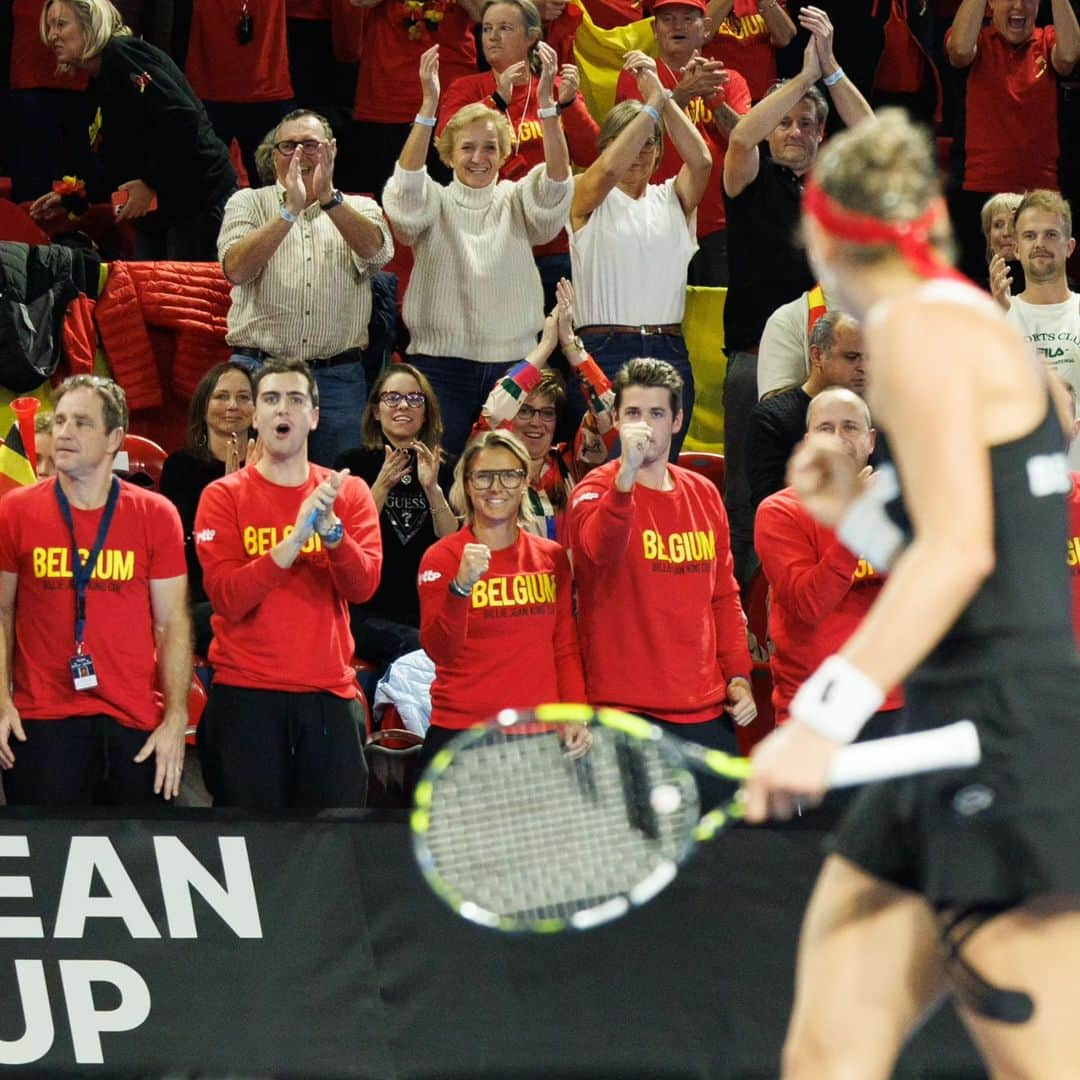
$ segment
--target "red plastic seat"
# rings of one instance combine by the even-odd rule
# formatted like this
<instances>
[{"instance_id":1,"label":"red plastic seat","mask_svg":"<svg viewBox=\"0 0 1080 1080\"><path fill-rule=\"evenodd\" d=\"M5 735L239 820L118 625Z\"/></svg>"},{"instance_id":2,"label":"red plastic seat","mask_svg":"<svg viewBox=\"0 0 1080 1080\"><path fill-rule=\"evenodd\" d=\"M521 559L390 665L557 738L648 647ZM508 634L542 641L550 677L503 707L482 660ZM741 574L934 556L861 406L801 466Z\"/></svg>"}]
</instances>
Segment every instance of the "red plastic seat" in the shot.
<instances>
[{"instance_id":1,"label":"red plastic seat","mask_svg":"<svg viewBox=\"0 0 1080 1080\"><path fill-rule=\"evenodd\" d=\"M708 452L684 451L680 453L677 464L680 466L700 474L713 482L719 491L723 495L726 471L725 458L723 454Z\"/></svg>"},{"instance_id":2,"label":"red plastic seat","mask_svg":"<svg viewBox=\"0 0 1080 1080\"><path fill-rule=\"evenodd\" d=\"M133 434L126 434L121 450L127 453L128 467L119 471L125 476L131 476L138 473L142 473L150 477L154 490L159 490L161 475L164 463L168 455L162 447L151 439Z\"/></svg>"},{"instance_id":3,"label":"red plastic seat","mask_svg":"<svg viewBox=\"0 0 1080 1080\"><path fill-rule=\"evenodd\" d=\"M188 694L188 722L185 732L187 744L193 747L196 743L196 730L201 719L207 703L207 694L202 682L197 675L193 675Z\"/></svg>"}]
</instances>

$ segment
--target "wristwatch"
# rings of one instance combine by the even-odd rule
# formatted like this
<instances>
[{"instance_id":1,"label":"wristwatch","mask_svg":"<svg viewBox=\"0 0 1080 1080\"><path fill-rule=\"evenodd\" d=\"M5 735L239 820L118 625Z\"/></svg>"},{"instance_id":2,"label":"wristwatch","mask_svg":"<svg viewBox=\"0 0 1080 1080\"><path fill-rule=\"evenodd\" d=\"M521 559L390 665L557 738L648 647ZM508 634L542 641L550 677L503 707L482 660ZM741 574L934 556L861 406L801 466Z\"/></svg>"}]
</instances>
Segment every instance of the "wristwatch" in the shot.
<instances>
[{"instance_id":1,"label":"wristwatch","mask_svg":"<svg viewBox=\"0 0 1080 1080\"><path fill-rule=\"evenodd\" d=\"M344 198L343 194L339 189L335 189L331 194L329 200L325 203L320 203L320 207L325 213L340 205L344 202Z\"/></svg>"},{"instance_id":2,"label":"wristwatch","mask_svg":"<svg viewBox=\"0 0 1080 1080\"><path fill-rule=\"evenodd\" d=\"M344 527L340 519L336 519L334 524L327 531L318 533L326 545L331 545L336 544L342 540L344 536Z\"/></svg>"}]
</instances>

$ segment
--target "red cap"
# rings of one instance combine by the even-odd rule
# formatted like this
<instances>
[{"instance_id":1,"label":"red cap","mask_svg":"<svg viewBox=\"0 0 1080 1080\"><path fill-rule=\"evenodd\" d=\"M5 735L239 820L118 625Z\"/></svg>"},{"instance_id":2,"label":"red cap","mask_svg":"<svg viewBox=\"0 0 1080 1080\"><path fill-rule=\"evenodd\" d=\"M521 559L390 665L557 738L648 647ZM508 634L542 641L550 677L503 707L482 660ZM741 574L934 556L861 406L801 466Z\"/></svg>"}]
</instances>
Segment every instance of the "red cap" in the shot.
<instances>
[{"instance_id":1,"label":"red cap","mask_svg":"<svg viewBox=\"0 0 1080 1080\"><path fill-rule=\"evenodd\" d=\"M654 14L659 9L666 6L677 5L693 8L700 11L703 15L707 13L706 0L652 0L650 6L650 13Z\"/></svg>"}]
</instances>

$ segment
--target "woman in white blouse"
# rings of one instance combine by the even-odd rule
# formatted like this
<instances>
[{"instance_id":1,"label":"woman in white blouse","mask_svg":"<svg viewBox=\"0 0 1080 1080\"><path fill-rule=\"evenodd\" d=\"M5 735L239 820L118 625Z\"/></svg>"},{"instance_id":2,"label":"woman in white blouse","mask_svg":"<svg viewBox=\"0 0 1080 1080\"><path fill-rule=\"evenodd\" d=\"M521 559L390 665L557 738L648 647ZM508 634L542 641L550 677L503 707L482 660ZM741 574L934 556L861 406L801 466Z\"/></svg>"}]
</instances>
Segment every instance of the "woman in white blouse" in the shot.
<instances>
[{"instance_id":1,"label":"woman in white blouse","mask_svg":"<svg viewBox=\"0 0 1080 1080\"><path fill-rule=\"evenodd\" d=\"M704 139L657 78L655 61L639 51L628 52L624 67L633 73L645 103L629 99L614 106L600 127L598 160L576 178L571 214L571 254L580 339L609 379L627 360L644 355L670 362L684 379L684 426L672 439L672 461L677 456L690 421L694 398L694 381L682 330L688 263L697 249L695 213L710 180L712 159ZM663 152L665 131L684 162L678 174L662 184L649 183Z\"/></svg>"},{"instance_id":2,"label":"woman in white blouse","mask_svg":"<svg viewBox=\"0 0 1080 1080\"><path fill-rule=\"evenodd\" d=\"M424 53L419 66L424 101L383 195L384 210L398 239L413 248L415 263L405 296L403 316L410 333L409 360L428 377L438 397L444 419L444 449L459 455L492 387L509 367L532 349L544 321L543 292L531 247L550 241L567 224L573 191L567 146L558 118L553 89L558 57L548 45L538 43L542 66L538 87L545 159L518 181L498 180L499 168L510 153L511 133L505 116L478 101L456 112L435 142L441 158L454 172L450 185L439 185L428 176L424 165L437 114L440 91L437 45Z\"/></svg>"}]
</instances>

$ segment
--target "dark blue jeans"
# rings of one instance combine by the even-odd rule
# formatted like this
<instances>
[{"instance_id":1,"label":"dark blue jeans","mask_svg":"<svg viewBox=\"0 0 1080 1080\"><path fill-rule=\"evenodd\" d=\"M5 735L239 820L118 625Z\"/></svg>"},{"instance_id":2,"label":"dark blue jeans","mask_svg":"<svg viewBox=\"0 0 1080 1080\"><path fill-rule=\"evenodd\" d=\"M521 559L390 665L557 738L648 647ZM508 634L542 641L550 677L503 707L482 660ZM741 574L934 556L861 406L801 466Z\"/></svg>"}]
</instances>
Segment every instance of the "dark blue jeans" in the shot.
<instances>
[{"instance_id":1,"label":"dark blue jeans","mask_svg":"<svg viewBox=\"0 0 1080 1080\"><path fill-rule=\"evenodd\" d=\"M627 361L639 357L649 357L665 361L672 365L684 381L682 410L683 421L680 431L673 435L669 461L676 462L690 424L695 398L694 376L684 339L680 336L661 334L640 334L595 332L581 335L585 347L601 369L612 381ZM616 441L610 456L617 457L620 451ZM576 407L581 396L578 392L572 399ZM580 403L581 414L585 413L583 399Z\"/></svg>"},{"instance_id":2,"label":"dark blue jeans","mask_svg":"<svg viewBox=\"0 0 1080 1080\"><path fill-rule=\"evenodd\" d=\"M514 360L504 363L481 363L456 357L434 356L412 353L408 358L413 365L427 376L433 387L440 406L444 429L442 445L448 455L460 456L468 440L469 435L491 390L513 364Z\"/></svg>"}]
</instances>

